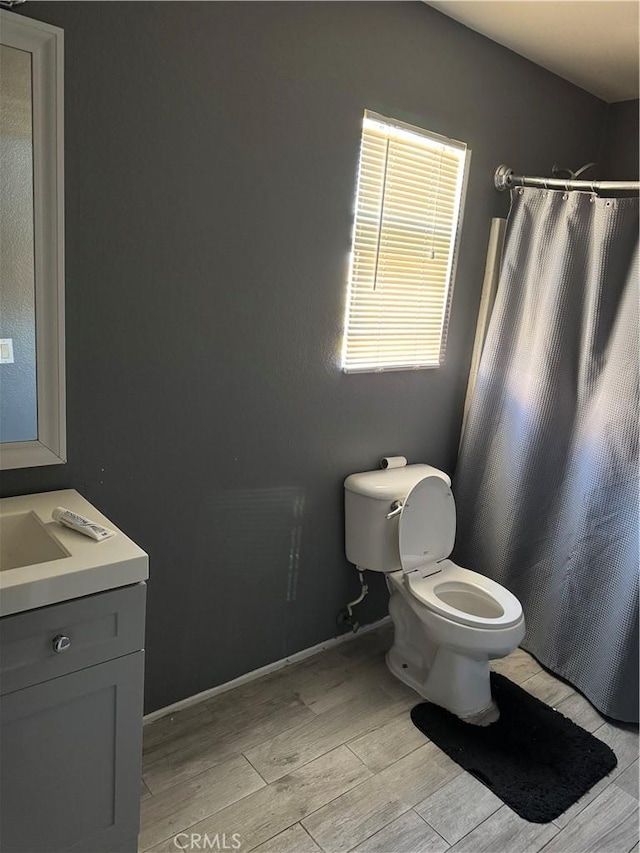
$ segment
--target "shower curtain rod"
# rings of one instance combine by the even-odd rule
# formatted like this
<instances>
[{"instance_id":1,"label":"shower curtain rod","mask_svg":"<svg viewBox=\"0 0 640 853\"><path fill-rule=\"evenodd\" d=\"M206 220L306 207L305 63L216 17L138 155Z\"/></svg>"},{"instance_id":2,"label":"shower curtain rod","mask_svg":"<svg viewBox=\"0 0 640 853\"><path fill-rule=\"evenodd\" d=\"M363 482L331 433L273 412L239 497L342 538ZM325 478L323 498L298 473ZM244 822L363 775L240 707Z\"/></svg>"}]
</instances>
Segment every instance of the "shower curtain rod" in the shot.
<instances>
[{"instance_id":1,"label":"shower curtain rod","mask_svg":"<svg viewBox=\"0 0 640 853\"><path fill-rule=\"evenodd\" d=\"M504 165L499 165L496 170L494 176L494 183L497 190L502 191L516 187L530 187L550 189L558 189L567 191L576 190L583 190L595 192L601 190L640 191L640 181L595 181L557 178L548 178L514 175L512 169Z\"/></svg>"}]
</instances>

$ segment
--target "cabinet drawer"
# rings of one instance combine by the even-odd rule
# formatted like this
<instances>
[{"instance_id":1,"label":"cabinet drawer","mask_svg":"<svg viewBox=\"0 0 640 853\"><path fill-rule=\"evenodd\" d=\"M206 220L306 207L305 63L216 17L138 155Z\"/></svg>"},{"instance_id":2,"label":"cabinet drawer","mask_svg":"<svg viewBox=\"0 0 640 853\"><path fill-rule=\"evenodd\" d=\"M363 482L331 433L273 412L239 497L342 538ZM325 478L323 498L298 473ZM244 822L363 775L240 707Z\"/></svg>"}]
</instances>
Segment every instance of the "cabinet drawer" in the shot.
<instances>
[{"instance_id":1,"label":"cabinet drawer","mask_svg":"<svg viewBox=\"0 0 640 853\"><path fill-rule=\"evenodd\" d=\"M142 649L144 640L146 583L134 585L2 618L0 622L0 696L5 694ZM56 644L65 649L57 652L54 647L58 638L66 638Z\"/></svg>"}]
</instances>

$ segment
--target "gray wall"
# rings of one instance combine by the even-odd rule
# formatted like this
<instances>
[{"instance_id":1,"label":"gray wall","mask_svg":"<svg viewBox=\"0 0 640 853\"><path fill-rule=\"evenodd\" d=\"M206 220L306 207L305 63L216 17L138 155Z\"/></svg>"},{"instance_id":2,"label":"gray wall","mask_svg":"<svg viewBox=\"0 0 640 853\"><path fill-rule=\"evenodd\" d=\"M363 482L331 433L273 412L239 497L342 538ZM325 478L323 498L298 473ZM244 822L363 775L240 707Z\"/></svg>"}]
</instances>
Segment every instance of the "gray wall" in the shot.
<instances>
[{"instance_id":1,"label":"gray wall","mask_svg":"<svg viewBox=\"0 0 640 853\"><path fill-rule=\"evenodd\" d=\"M639 103L637 99L610 104L607 110L600 156L600 172L602 179L613 180L638 180L639 170Z\"/></svg>"},{"instance_id":2,"label":"gray wall","mask_svg":"<svg viewBox=\"0 0 640 853\"><path fill-rule=\"evenodd\" d=\"M147 642L147 710L152 710L334 636L336 612L356 593L357 577L343 556L342 481L351 472L373 468L381 455L398 454L453 470L491 216L507 214L508 198L492 189L492 171L501 161L530 174L548 173L553 162L580 164L595 158L604 103L420 3L28 3L23 12L66 29L67 308L69 464L9 473L2 478L5 495L74 486L147 549L151 557ZM338 361L361 121L365 107L467 142L473 155L446 362L440 370L344 376ZM380 576L360 614L363 623L383 616L387 603Z\"/></svg>"}]
</instances>

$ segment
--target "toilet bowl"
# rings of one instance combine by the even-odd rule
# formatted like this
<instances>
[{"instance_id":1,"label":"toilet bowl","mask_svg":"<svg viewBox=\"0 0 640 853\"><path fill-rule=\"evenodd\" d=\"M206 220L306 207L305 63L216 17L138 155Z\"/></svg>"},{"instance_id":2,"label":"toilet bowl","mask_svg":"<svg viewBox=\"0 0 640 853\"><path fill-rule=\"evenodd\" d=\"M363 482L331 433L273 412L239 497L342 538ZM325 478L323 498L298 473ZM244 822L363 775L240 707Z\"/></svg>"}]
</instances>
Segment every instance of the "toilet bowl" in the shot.
<instances>
[{"instance_id":1,"label":"toilet bowl","mask_svg":"<svg viewBox=\"0 0 640 853\"><path fill-rule=\"evenodd\" d=\"M455 505L447 474L427 465L410 465L402 468L351 475L345 482L346 538L347 558L359 568L385 572L390 593L389 611L394 627L394 643L387 655L387 665L393 674L425 698L470 721L482 721L492 707L488 661L507 655L517 647L525 633L524 617L519 600L501 585L478 573L457 565L449 559L455 540L456 518Z\"/></svg>"}]
</instances>

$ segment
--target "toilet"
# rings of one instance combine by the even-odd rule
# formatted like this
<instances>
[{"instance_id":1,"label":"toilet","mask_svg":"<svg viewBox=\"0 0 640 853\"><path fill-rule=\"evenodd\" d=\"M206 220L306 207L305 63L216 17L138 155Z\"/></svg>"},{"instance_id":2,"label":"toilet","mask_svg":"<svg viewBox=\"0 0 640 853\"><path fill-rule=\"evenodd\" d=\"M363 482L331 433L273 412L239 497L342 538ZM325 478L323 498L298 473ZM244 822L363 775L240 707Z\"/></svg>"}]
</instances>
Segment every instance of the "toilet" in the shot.
<instances>
[{"instance_id":1,"label":"toilet","mask_svg":"<svg viewBox=\"0 0 640 853\"><path fill-rule=\"evenodd\" d=\"M455 564L449 557L453 549L456 529L456 510L449 476L430 465L414 464L402 467L351 474L345 481L345 534L347 559L361 571L366 569L385 573L390 593L389 611L394 627L394 642L386 658L390 671L424 698L445 708L468 722L487 724L498 717L492 702L488 661L506 656L516 648L524 637L525 623L520 601L501 585L478 573Z\"/></svg>"}]
</instances>

